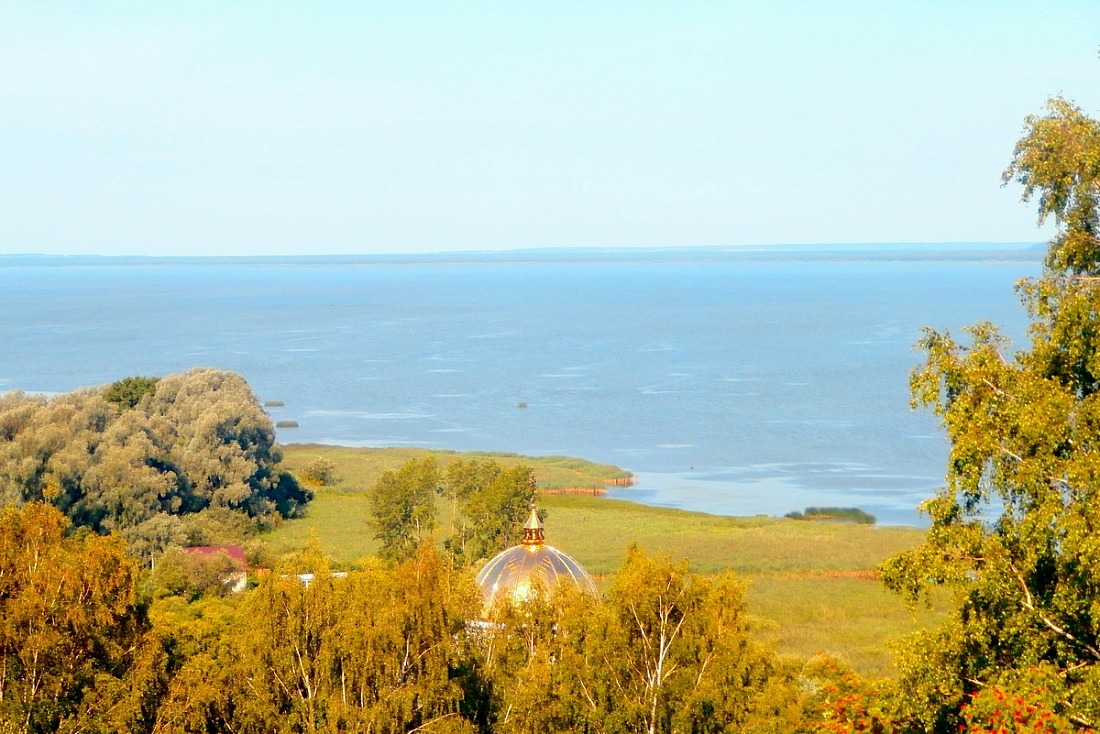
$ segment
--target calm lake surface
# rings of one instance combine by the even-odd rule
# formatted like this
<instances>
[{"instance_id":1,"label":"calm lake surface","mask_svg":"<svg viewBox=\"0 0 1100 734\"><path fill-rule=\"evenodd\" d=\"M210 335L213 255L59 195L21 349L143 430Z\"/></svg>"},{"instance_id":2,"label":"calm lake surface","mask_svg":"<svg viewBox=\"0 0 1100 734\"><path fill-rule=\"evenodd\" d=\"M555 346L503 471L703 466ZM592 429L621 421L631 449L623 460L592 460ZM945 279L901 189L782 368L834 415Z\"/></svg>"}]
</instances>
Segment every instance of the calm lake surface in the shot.
<instances>
[{"instance_id":1,"label":"calm lake surface","mask_svg":"<svg viewBox=\"0 0 1100 734\"><path fill-rule=\"evenodd\" d=\"M199 365L235 370L247 378L262 400L283 400L272 418L299 421L299 429L280 429L279 440L373 446L401 445L570 455L619 465L636 473L639 484L611 494L645 503L727 514L780 514L811 505L860 506L888 523L919 523L915 507L943 481L947 444L933 415L909 410L908 373L921 357L910 349L924 326L953 329L986 318L1021 338L1027 321L1012 288L1018 278L1039 273L1037 258L988 255L973 259L779 258L617 257L616 261L421 260L147 260L0 258L0 390L61 392L134 374L160 375Z\"/></svg>"}]
</instances>

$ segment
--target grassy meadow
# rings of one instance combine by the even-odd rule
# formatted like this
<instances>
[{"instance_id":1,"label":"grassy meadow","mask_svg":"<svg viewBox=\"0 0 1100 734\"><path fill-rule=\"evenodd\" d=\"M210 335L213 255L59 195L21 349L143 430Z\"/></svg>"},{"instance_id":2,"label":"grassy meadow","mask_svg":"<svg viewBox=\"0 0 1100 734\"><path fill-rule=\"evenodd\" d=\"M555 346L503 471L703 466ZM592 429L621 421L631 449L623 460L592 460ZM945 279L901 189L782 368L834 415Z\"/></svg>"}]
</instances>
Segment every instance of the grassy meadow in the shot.
<instances>
[{"instance_id":1,"label":"grassy meadow","mask_svg":"<svg viewBox=\"0 0 1100 734\"><path fill-rule=\"evenodd\" d=\"M748 582L747 601L756 621L757 634L772 641L781 653L807 657L822 651L844 659L865 676L888 676L893 672L889 642L910 631L937 623L945 615L946 599L914 615L876 580L873 570L883 559L921 543L925 531L909 527L887 527L766 517L723 517L647 506L595 496L544 493L539 505L547 510L546 541L576 557L605 588L633 541L649 552L689 559L691 570L705 574L734 570ZM339 563L352 564L376 550L365 491L385 470L432 452L442 466L454 458L493 458L506 467L523 462L532 466L541 489L602 487L605 480L630 476L618 468L562 457L522 457L509 454L462 454L406 448L370 449L307 445L283 446L288 467L295 471L318 456L336 463L338 483L318 490L305 518L287 522L265 538L277 553L303 546L314 533L325 551ZM442 530L445 534L448 520L441 506Z\"/></svg>"}]
</instances>

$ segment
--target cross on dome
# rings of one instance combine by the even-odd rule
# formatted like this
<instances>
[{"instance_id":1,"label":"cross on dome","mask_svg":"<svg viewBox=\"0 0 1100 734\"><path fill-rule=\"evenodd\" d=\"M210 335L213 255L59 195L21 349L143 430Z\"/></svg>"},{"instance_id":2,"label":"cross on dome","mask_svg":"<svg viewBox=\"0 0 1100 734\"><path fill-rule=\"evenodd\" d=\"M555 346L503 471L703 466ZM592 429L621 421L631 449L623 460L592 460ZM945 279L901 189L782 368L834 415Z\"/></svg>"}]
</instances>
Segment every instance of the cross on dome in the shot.
<instances>
[{"instance_id":1,"label":"cross on dome","mask_svg":"<svg viewBox=\"0 0 1100 734\"><path fill-rule=\"evenodd\" d=\"M532 502L530 515L524 526L524 532L523 545L528 546L541 546L544 542L544 527L538 516L537 507Z\"/></svg>"}]
</instances>

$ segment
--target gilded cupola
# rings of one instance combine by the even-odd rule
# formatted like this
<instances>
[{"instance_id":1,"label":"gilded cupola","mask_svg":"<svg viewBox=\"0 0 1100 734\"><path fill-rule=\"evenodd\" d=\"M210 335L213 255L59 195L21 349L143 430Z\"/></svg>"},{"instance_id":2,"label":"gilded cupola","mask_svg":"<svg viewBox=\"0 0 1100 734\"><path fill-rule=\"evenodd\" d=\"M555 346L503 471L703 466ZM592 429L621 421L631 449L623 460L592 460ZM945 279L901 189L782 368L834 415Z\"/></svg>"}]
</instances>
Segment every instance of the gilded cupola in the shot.
<instances>
[{"instance_id":1,"label":"gilded cupola","mask_svg":"<svg viewBox=\"0 0 1100 734\"><path fill-rule=\"evenodd\" d=\"M585 569L569 555L545 543L544 526L533 506L524 528L524 536L521 544L506 549L488 561L478 573L476 580L482 591L486 610L491 609L498 599L508 598L513 602L522 602L529 598L535 585L552 592L563 581L572 583L583 592L597 595L595 584Z\"/></svg>"}]
</instances>

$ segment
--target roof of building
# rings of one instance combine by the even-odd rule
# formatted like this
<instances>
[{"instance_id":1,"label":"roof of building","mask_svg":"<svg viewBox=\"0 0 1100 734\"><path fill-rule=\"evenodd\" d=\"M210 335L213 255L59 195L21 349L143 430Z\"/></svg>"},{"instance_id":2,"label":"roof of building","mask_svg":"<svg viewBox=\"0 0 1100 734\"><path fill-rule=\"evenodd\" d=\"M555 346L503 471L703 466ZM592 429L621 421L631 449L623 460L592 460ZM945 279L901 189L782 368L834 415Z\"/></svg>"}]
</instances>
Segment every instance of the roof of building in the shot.
<instances>
[{"instance_id":1,"label":"roof of building","mask_svg":"<svg viewBox=\"0 0 1100 734\"><path fill-rule=\"evenodd\" d=\"M199 546L187 547L183 549L186 553L201 555L207 557L215 555L220 552L223 552L245 569L249 568L243 547L238 545L217 545L215 546Z\"/></svg>"},{"instance_id":2,"label":"roof of building","mask_svg":"<svg viewBox=\"0 0 1100 734\"><path fill-rule=\"evenodd\" d=\"M507 549L489 560L478 573L476 580L481 589L484 601L484 610L489 611L499 598L509 598L514 602L521 602L529 598L537 586L550 593L562 582L571 582L582 591L596 596L597 591L594 583L587 571L577 561L561 550L545 544L543 522L539 519L536 508L532 508L532 512L524 526L524 538L522 544Z\"/></svg>"}]
</instances>

